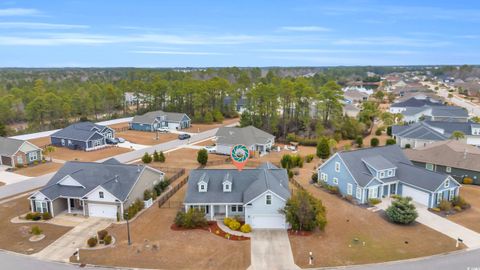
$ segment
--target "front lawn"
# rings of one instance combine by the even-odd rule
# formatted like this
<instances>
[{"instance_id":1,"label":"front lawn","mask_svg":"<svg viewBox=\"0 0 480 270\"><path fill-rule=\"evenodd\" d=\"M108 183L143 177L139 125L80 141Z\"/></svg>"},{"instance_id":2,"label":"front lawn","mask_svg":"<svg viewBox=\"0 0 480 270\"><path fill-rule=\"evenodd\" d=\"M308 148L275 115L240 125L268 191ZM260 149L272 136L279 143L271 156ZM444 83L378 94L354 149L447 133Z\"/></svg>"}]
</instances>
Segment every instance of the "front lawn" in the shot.
<instances>
[{"instance_id":1,"label":"front lawn","mask_svg":"<svg viewBox=\"0 0 480 270\"><path fill-rule=\"evenodd\" d=\"M45 163L36 165L30 165L26 167L18 169L19 168L15 168L14 173L22 175L31 177L35 177L54 172L58 171L63 165L64 164L53 162L49 162ZM48 157L47 160L49 160Z\"/></svg>"},{"instance_id":2,"label":"front lawn","mask_svg":"<svg viewBox=\"0 0 480 270\"><path fill-rule=\"evenodd\" d=\"M463 185L460 189L460 196L464 198L471 206L471 208L465 210L454 215L448 217L448 219L470 229L480 233L480 186L468 185Z\"/></svg>"}]
</instances>

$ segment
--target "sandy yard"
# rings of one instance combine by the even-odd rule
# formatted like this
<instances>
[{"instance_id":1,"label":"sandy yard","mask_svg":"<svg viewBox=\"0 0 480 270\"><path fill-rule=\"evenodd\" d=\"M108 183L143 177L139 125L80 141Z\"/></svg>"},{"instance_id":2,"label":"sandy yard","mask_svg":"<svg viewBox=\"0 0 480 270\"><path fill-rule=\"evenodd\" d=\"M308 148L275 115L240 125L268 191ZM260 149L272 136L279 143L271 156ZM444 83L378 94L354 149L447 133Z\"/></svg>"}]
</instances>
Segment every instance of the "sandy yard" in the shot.
<instances>
[{"instance_id":1,"label":"sandy yard","mask_svg":"<svg viewBox=\"0 0 480 270\"><path fill-rule=\"evenodd\" d=\"M2 186L6 184L4 182L0 182L0 186Z\"/></svg>"},{"instance_id":2,"label":"sandy yard","mask_svg":"<svg viewBox=\"0 0 480 270\"><path fill-rule=\"evenodd\" d=\"M467 202L471 204L471 208L464 211L448 217L448 219L453 221L470 229L480 233L480 186L468 185L463 185L460 189L460 196L464 198Z\"/></svg>"},{"instance_id":3,"label":"sandy yard","mask_svg":"<svg viewBox=\"0 0 480 270\"><path fill-rule=\"evenodd\" d=\"M54 172L58 171L63 165L64 164L53 162L48 162L46 163L27 167L19 169L15 169L14 173L22 175L31 177L35 177ZM47 160L49 159L47 156Z\"/></svg>"},{"instance_id":4,"label":"sandy yard","mask_svg":"<svg viewBox=\"0 0 480 270\"><path fill-rule=\"evenodd\" d=\"M46 146L50 145L51 143L50 137L42 137L40 138L33 139L27 140L31 143L35 145L40 148L44 148Z\"/></svg>"},{"instance_id":5,"label":"sandy yard","mask_svg":"<svg viewBox=\"0 0 480 270\"><path fill-rule=\"evenodd\" d=\"M200 143L196 143L193 145L200 146L208 146L215 145L215 142L212 140L205 140L207 141L198 142Z\"/></svg>"},{"instance_id":6,"label":"sandy yard","mask_svg":"<svg viewBox=\"0 0 480 270\"><path fill-rule=\"evenodd\" d=\"M56 149L51 155L52 158L55 159L67 161L71 161L75 160L82 161L95 161L111 157L124 153L132 151L131 149L123 148L115 146L111 146L113 147L109 147L97 150L92 151L72 150L67 148L61 147L56 147ZM46 158L50 159L50 155Z\"/></svg>"},{"instance_id":7,"label":"sandy yard","mask_svg":"<svg viewBox=\"0 0 480 270\"><path fill-rule=\"evenodd\" d=\"M50 244L71 229L71 227L56 226L56 225L40 223L38 224L31 223L27 224L16 224L9 222L13 217L29 212L29 202L26 197L22 197L2 204L0 204L0 225L2 232L0 235L0 248L24 254L30 254L38 252ZM31 242L28 240L31 235L29 232L34 225L38 225L45 235L43 240L36 242Z\"/></svg>"},{"instance_id":8,"label":"sandy yard","mask_svg":"<svg viewBox=\"0 0 480 270\"><path fill-rule=\"evenodd\" d=\"M183 129L182 131L194 133L204 132L204 131L212 129L231 124L238 122L239 122L239 118L233 118L231 119L225 119L222 123L202 124L197 124L195 123L191 125L191 127L187 129Z\"/></svg>"},{"instance_id":9,"label":"sandy yard","mask_svg":"<svg viewBox=\"0 0 480 270\"><path fill-rule=\"evenodd\" d=\"M166 160L165 163L155 162L148 164L149 166L159 168L163 168L167 167L172 168L178 168L193 169L197 168L200 164L196 161L198 150L186 148L182 148L177 150L165 153ZM214 154L209 154L208 162L211 164L213 162L220 162L228 157ZM207 162L207 166L209 165Z\"/></svg>"},{"instance_id":10,"label":"sandy yard","mask_svg":"<svg viewBox=\"0 0 480 270\"><path fill-rule=\"evenodd\" d=\"M174 140L178 138L178 134L170 133L161 133L151 132L131 130L127 130L120 132L117 132L115 136L123 138L128 141L132 143L144 145L154 145ZM157 137L158 134L158 139Z\"/></svg>"}]
</instances>

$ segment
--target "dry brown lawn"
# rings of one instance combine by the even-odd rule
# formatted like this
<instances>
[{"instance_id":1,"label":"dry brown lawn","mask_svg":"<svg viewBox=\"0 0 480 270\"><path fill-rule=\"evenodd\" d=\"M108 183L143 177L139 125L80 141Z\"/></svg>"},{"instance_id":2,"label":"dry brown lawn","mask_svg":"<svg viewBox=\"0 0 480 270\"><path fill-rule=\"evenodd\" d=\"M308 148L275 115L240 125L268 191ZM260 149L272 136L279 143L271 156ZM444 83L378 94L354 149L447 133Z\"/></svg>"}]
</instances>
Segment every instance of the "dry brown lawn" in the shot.
<instances>
[{"instance_id":1,"label":"dry brown lawn","mask_svg":"<svg viewBox=\"0 0 480 270\"><path fill-rule=\"evenodd\" d=\"M53 162L48 162L46 163L27 167L19 169L15 169L14 173L27 176L34 177L40 176L49 173L58 171L63 165L64 164Z\"/></svg>"},{"instance_id":2,"label":"dry brown lawn","mask_svg":"<svg viewBox=\"0 0 480 270\"><path fill-rule=\"evenodd\" d=\"M132 143L144 145L154 145L158 144L177 139L179 134L169 133L158 133L158 139L156 132L139 131L133 130L127 130L125 131L115 133L117 137L121 137L128 141Z\"/></svg>"},{"instance_id":3,"label":"dry brown lawn","mask_svg":"<svg viewBox=\"0 0 480 270\"><path fill-rule=\"evenodd\" d=\"M37 147L44 148L46 146L50 145L51 143L50 137L42 137L40 138L33 139L27 140L31 143L37 146Z\"/></svg>"},{"instance_id":4,"label":"dry brown lawn","mask_svg":"<svg viewBox=\"0 0 480 270\"><path fill-rule=\"evenodd\" d=\"M198 150L186 148L182 148L177 150L165 153L166 160L165 163L153 162L147 165L154 167L161 168L169 167L172 168L176 168L195 169L200 165L197 161L197 156ZM227 158L227 156L213 154L209 154L209 158L208 159L209 163L214 162L218 162ZM207 166L209 165L207 162Z\"/></svg>"},{"instance_id":5,"label":"dry brown lawn","mask_svg":"<svg viewBox=\"0 0 480 270\"><path fill-rule=\"evenodd\" d=\"M124 153L132 151L131 149L124 148L113 146L114 147L109 147L93 151L72 150L67 148L61 147L56 147L56 150L50 155L55 159L69 161L75 160L82 161L95 161L111 157Z\"/></svg>"},{"instance_id":6,"label":"dry brown lawn","mask_svg":"<svg viewBox=\"0 0 480 270\"><path fill-rule=\"evenodd\" d=\"M409 226L394 225L386 220L381 213L374 213L363 208L349 203L310 184L311 175L315 168L321 161L315 157L312 163L306 163L296 178L311 194L322 200L327 209L327 217L328 223L324 232L317 232L310 236L289 236L296 264L302 267L308 267L307 255L309 251L313 251L315 258L315 267L321 267L381 262L433 255L456 250L454 240L419 223ZM353 242L355 238L359 238L359 244Z\"/></svg>"},{"instance_id":7,"label":"dry brown lawn","mask_svg":"<svg viewBox=\"0 0 480 270\"><path fill-rule=\"evenodd\" d=\"M225 119L222 123L202 124L192 124L190 128L186 129L181 130L187 132L196 133L203 132L209 130L223 126L235 123L239 121L239 118L232 118L230 119Z\"/></svg>"},{"instance_id":8,"label":"dry brown lawn","mask_svg":"<svg viewBox=\"0 0 480 270\"><path fill-rule=\"evenodd\" d=\"M25 254L30 254L38 252L50 244L71 229L71 227L67 227L41 223L37 224L30 223L18 224L11 223L10 220L14 217L25 213L29 211L29 202L25 196L11 201L0 204L0 217L1 215L0 224L1 229L0 238L0 249L4 249ZM31 235L29 232L34 225L38 225L45 235L44 239L38 242L31 242L28 240Z\"/></svg>"},{"instance_id":9,"label":"dry brown lawn","mask_svg":"<svg viewBox=\"0 0 480 270\"><path fill-rule=\"evenodd\" d=\"M463 185L460 189L460 194L467 202L471 204L471 208L464 211L448 217L448 219L453 221L457 223L470 229L480 233L480 186L468 185Z\"/></svg>"},{"instance_id":10,"label":"dry brown lawn","mask_svg":"<svg viewBox=\"0 0 480 270\"><path fill-rule=\"evenodd\" d=\"M200 146L208 146L215 145L215 142L212 140L205 140L207 141L198 142L200 143L196 143L193 145Z\"/></svg>"}]
</instances>

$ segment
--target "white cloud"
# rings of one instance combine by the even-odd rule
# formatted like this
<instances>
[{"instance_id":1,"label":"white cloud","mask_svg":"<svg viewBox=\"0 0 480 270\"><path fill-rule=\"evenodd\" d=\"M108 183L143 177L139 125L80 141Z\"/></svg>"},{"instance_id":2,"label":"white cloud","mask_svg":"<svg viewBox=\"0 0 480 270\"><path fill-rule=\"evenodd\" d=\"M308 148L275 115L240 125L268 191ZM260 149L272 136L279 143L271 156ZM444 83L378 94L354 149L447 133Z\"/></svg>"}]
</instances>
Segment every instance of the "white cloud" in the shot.
<instances>
[{"instance_id":1,"label":"white cloud","mask_svg":"<svg viewBox=\"0 0 480 270\"><path fill-rule=\"evenodd\" d=\"M169 51L151 50L140 50L136 51L130 51L131 53L140 54L151 54L170 55L228 55L224 53L213 52L209 52L191 51Z\"/></svg>"},{"instance_id":2,"label":"white cloud","mask_svg":"<svg viewBox=\"0 0 480 270\"><path fill-rule=\"evenodd\" d=\"M284 26L279 29L285 31L304 32L328 32L332 30L329 28L318 26Z\"/></svg>"},{"instance_id":3,"label":"white cloud","mask_svg":"<svg viewBox=\"0 0 480 270\"><path fill-rule=\"evenodd\" d=\"M369 53L382 54L406 55L415 54L419 52L408 50L372 50L350 49L312 49L296 48L291 49L277 49L259 50L262 52L282 53L297 54L307 54L336 53L359 54Z\"/></svg>"},{"instance_id":4,"label":"white cloud","mask_svg":"<svg viewBox=\"0 0 480 270\"><path fill-rule=\"evenodd\" d=\"M450 45L451 43L447 41L438 41L434 40L420 39L400 37L390 36L384 37L365 37L345 39L341 39L333 41L333 45L375 45L386 46L384 45L393 46L421 47L441 47Z\"/></svg>"},{"instance_id":5,"label":"white cloud","mask_svg":"<svg viewBox=\"0 0 480 270\"><path fill-rule=\"evenodd\" d=\"M61 30L72 29L85 29L90 27L86 25L59 24L46 23L34 22L0 22L0 28L7 29L33 29L52 30L57 29Z\"/></svg>"},{"instance_id":6,"label":"white cloud","mask_svg":"<svg viewBox=\"0 0 480 270\"><path fill-rule=\"evenodd\" d=\"M39 15L40 13L39 11L35 9L17 8L8 8L6 9L0 9L0 16L30 16Z\"/></svg>"}]
</instances>

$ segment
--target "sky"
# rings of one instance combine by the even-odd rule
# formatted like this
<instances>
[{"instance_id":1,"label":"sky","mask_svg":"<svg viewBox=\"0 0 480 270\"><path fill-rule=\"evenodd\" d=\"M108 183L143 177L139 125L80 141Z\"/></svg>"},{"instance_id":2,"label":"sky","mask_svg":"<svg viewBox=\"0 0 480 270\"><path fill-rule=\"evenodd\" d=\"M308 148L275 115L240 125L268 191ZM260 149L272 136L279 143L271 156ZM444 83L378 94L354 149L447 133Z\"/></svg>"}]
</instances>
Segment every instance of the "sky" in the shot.
<instances>
[{"instance_id":1,"label":"sky","mask_svg":"<svg viewBox=\"0 0 480 270\"><path fill-rule=\"evenodd\" d=\"M180 0L176 1L118 0L27 0L17 1L1 0L0 5L0 67L191 67L256 66L330 66L375 65L407 65L480 64L480 1L474 0L449 1L443 0L418 0L388 1L384 0L316 1L248 0L236 1Z\"/></svg>"}]
</instances>

